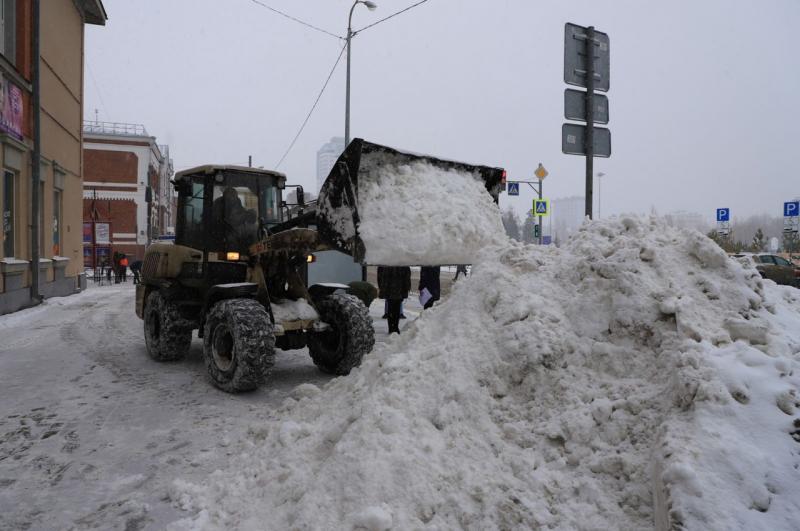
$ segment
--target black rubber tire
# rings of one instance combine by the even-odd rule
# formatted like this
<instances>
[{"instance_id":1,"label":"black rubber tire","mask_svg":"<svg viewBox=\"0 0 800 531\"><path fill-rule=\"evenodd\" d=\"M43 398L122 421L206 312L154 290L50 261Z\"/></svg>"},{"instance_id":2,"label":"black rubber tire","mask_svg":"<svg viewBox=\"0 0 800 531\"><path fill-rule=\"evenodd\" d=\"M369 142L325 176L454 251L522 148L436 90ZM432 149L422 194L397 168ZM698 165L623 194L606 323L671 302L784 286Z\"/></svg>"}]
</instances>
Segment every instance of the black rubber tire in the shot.
<instances>
[{"instance_id":1,"label":"black rubber tire","mask_svg":"<svg viewBox=\"0 0 800 531\"><path fill-rule=\"evenodd\" d=\"M232 393L255 389L265 381L268 371L274 363L275 353L275 340L272 323L266 310L259 302L251 299L228 299L216 303L208 313L205 323L203 353L208 374L213 384L221 390Z\"/></svg>"},{"instance_id":2,"label":"black rubber tire","mask_svg":"<svg viewBox=\"0 0 800 531\"><path fill-rule=\"evenodd\" d=\"M175 361L184 358L190 350L192 335L192 329L190 323L181 317L175 304L167 300L160 291L154 291L148 295L143 312L144 331L146 347L150 357L157 361Z\"/></svg>"},{"instance_id":3,"label":"black rubber tire","mask_svg":"<svg viewBox=\"0 0 800 531\"><path fill-rule=\"evenodd\" d=\"M375 342L373 325L367 308L357 296L342 293L334 293L317 301L316 307L322 321L332 326L324 332L309 332L308 347L312 360L319 369L327 373L339 375L348 375L351 369L360 365L363 357L372 350Z\"/></svg>"}]
</instances>

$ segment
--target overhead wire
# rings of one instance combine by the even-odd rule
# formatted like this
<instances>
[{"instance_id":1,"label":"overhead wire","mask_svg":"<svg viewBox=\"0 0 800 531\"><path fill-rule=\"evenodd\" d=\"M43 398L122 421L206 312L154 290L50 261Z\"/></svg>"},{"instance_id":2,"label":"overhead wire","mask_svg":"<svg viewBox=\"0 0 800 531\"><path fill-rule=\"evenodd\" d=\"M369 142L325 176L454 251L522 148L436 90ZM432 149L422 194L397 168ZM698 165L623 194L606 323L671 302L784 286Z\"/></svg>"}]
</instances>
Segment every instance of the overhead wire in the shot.
<instances>
[{"instance_id":1,"label":"overhead wire","mask_svg":"<svg viewBox=\"0 0 800 531\"><path fill-rule=\"evenodd\" d=\"M375 22L353 32L353 36L383 22L412 9L428 1L429 0L422 0L416 3Z\"/></svg>"},{"instance_id":2,"label":"overhead wire","mask_svg":"<svg viewBox=\"0 0 800 531\"><path fill-rule=\"evenodd\" d=\"M279 161L275 166L275 169L278 169L293 147L309 120L328 85L339 63L346 48L346 46L342 46L339 54L324 84L306 117L297 133L288 148Z\"/></svg>"},{"instance_id":3,"label":"overhead wire","mask_svg":"<svg viewBox=\"0 0 800 531\"><path fill-rule=\"evenodd\" d=\"M338 39L343 41L344 37L335 34L326 30L313 25L290 15L272 7L264 3L259 0L249 0L254 3L279 15L310 28Z\"/></svg>"}]
</instances>

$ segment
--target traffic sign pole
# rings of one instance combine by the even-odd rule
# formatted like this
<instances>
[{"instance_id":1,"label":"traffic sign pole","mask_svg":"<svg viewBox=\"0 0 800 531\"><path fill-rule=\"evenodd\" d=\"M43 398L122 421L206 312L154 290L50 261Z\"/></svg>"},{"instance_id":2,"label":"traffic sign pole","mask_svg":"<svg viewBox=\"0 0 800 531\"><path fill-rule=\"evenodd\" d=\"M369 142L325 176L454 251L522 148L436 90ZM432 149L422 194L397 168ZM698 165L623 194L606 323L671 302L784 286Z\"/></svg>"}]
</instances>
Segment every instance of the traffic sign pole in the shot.
<instances>
[{"instance_id":1,"label":"traffic sign pole","mask_svg":"<svg viewBox=\"0 0 800 531\"><path fill-rule=\"evenodd\" d=\"M586 100L586 114L587 126L585 139L586 163L585 215L592 219L593 214L592 210L593 206L593 169L594 147L594 62L595 46L594 41L595 33L593 25L587 28L586 49L586 63L587 67L586 80L587 89Z\"/></svg>"},{"instance_id":2,"label":"traffic sign pole","mask_svg":"<svg viewBox=\"0 0 800 531\"><path fill-rule=\"evenodd\" d=\"M542 245L543 241L542 220L541 214L538 218L538 223L540 228L539 233L539 240L537 244ZM541 201L542 198L542 193L543 179L539 178L538 196Z\"/></svg>"}]
</instances>

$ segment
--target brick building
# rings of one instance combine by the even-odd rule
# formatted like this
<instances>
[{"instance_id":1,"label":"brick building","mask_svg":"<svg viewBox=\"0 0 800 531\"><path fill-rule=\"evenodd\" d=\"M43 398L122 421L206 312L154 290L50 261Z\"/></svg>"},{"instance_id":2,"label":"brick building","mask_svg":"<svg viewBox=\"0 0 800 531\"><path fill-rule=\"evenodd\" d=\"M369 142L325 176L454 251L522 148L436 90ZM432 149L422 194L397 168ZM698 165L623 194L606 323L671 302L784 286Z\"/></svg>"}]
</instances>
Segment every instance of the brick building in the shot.
<instances>
[{"instance_id":1,"label":"brick building","mask_svg":"<svg viewBox=\"0 0 800 531\"><path fill-rule=\"evenodd\" d=\"M84 47L84 24L104 25L107 17L101 0L0 0L0 166L0 315L38 302L44 297L68 295L79 289L83 272L81 236L82 161L81 126L83 113ZM33 159L39 137L39 160ZM37 13L39 17L38 28L33 24Z\"/></svg>"},{"instance_id":2,"label":"brick building","mask_svg":"<svg viewBox=\"0 0 800 531\"><path fill-rule=\"evenodd\" d=\"M157 144L155 137L149 136L143 125L100 122L85 122L83 127L84 139L84 181L83 185L84 263L85 267L94 267L116 251L123 252L132 258L143 258L145 246L158 237L169 234L174 226L174 195L170 181L173 175L173 167L167 146Z\"/></svg>"}]
</instances>

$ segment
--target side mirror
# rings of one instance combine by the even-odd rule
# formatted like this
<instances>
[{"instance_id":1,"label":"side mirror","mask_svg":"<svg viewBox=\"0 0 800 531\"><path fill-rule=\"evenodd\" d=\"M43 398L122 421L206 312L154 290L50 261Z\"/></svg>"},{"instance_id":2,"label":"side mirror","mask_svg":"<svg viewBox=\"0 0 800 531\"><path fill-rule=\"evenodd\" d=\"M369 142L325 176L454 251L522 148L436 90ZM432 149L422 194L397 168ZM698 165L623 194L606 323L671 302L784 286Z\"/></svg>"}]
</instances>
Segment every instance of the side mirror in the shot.
<instances>
[{"instance_id":1,"label":"side mirror","mask_svg":"<svg viewBox=\"0 0 800 531\"><path fill-rule=\"evenodd\" d=\"M303 186L298 185L296 189L296 197L298 206L305 206L304 195L304 191L302 187Z\"/></svg>"}]
</instances>

